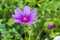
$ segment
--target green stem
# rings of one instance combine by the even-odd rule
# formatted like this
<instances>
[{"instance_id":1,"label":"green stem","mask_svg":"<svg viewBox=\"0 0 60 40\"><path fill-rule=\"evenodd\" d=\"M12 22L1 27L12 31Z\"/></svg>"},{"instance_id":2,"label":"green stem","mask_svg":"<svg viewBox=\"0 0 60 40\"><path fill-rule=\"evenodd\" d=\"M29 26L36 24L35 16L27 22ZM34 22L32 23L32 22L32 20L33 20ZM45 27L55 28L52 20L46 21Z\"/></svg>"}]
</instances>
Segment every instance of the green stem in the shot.
<instances>
[{"instance_id":1,"label":"green stem","mask_svg":"<svg viewBox=\"0 0 60 40\"><path fill-rule=\"evenodd\" d=\"M26 32L25 34L25 40L26 40Z\"/></svg>"},{"instance_id":2,"label":"green stem","mask_svg":"<svg viewBox=\"0 0 60 40\"><path fill-rule=\"evenodd\" d=\"M29 40L31 40L31 32L33 31L30 30L28 31L29 35ZM29 25L28 28L30 27Z\"/></svg>"},{"instance_id":3,"label":"green stem","mask_svg":"<svg viewBox=\"0 0 60 40\"><path fill-rule=\"evenodd\" d=\"M29 29L29 40L31 40L30 31Z\"/></svg>"},{"instance_id":4,"label":"green stem","mask_svg":"<svg viewBox=\"0 0 60 40\"><path fill-rule=\"evenodd\" d=\"M41 35L41 33L44 29L40 31L36 38L36 40L38 39L39 35Z\"/></svg>"},{"instance_id":5,"label":"green stem","mask_svg":"<svg viewBox=\"0 0 60 40\"><path fill-rule=\"evenodd\" d=\"M26 31L25 33L25 40L26 40ZM25 24L24 26L24 32L25 30Z\"/></svg>"}]
</instances>

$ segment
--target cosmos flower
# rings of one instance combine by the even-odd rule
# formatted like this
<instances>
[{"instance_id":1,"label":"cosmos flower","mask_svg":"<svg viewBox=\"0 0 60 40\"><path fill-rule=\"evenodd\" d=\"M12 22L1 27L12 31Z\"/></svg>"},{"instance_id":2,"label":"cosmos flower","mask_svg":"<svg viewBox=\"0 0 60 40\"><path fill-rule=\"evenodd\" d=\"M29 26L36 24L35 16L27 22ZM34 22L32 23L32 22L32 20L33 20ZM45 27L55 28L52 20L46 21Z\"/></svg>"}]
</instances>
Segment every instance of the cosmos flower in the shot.
<instances>
[{"instance_id":1,"label":"cosmos flower","mask_svg":"<svg viewBox=\"0 0 60 40\"><path fill-rule=\"evenodd\" d=\"M53 29L54 28L54 24L50 24L49 26L48 24L48 29Z\"/></svg>"},{"instance_id":2,"label":"cosmos flower","mask_svg":"<svg viewBox=\"0 0 60 40\"><path fill-rule=\"evenodd\" d=\"M60 40L60 36L57 36L53 39L56 40Z\"/></svg>"},{"instance_id":3,"label":"cosmos flower","mask_svg":"<svg viewBox=\"0 0 60 40\"><path fill-rule=\"evenodd\" d=\"M37 18L37 11L35 10L30 11L30 7L29 6L25 6L24 8L24 12L21 12L23 11L19 8L17 8L14 10L15 14L16 15L12 15L12 17L16 23L22 23L20 24L30 25L34 23Z\"/></svg>"}]
</instances>

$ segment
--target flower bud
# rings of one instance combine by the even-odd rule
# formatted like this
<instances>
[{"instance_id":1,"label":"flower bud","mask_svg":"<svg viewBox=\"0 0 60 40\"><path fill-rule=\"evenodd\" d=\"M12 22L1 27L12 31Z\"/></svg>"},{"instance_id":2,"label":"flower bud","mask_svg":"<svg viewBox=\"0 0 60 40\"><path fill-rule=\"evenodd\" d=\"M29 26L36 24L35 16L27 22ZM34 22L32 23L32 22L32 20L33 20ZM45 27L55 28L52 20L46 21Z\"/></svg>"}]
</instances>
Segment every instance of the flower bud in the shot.
<instances>
[{"instance_id":1,"label":"flower bud","mask_svg":"<svg viewBox=\"0 0 60 40\"><path fill-rule=\"evenodd\" d=\"M48 29L53 29L54 28L54 24L49 24L48 27Z\"/></svg>"}]
</instances>

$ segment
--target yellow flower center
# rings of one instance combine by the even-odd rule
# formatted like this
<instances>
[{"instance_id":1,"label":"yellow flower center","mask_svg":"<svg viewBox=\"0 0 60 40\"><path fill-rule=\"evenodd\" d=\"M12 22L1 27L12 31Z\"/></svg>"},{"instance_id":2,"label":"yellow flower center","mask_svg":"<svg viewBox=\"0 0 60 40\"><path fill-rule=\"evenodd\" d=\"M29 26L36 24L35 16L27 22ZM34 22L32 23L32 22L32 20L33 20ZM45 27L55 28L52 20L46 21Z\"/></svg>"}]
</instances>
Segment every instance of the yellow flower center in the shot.
<instances>
[{"instance_id":1,"label":"yellow flower center","mask_svg":"<svg viewBox=\"0 0 60 40\"><path fill-rule=\"evenodd\" d=\"M24 22L28 19L24 17L23 20Z\"/></svg>"}]
</instances>

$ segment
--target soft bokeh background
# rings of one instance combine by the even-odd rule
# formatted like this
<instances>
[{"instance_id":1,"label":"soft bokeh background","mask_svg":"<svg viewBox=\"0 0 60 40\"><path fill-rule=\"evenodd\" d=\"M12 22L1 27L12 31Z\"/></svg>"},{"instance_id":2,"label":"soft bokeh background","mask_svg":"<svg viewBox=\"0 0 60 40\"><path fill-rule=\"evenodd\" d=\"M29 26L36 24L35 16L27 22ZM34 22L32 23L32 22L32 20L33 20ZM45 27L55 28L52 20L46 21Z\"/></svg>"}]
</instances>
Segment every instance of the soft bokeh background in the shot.
<instances>
[{"instance_id":1,"label":"soft bokeh background","mask_svg":"<svg viewBox=\"0 0 60 40\"><path fill-rule=\"evenodd\" d=\"M53 39L55 36L59 36L60 35L60 0L0 0L0 40L23 40L24 38L25 37L24 32L26 32L26 30L29 30L30 29L30 30L33 30L33 32L31 33L33 35L31 36L31 40L53 40ZM12 18L12 14L14 14L14 11L18 7L21 8L23 10L25 5L26 6L27 5L31 7L31 11L33 9L37 10L38 13L38 18L33 25L31 25L31 27L28 27L28 28L26 27L26 30L25 31L23 31L23 28L24 26L20 24L16 24ZM48 26L49 24L54 24L55 26L54 26L55 28L52 29L48 29ZM27 35L26 40L28 40L28 33L26 34ZM37 37L37 36L39 36ZM37 39L36 38L37 38Z\"/></svg>"}]
</instances>

